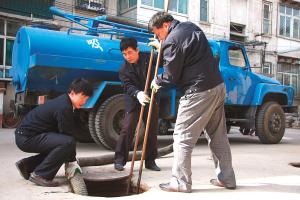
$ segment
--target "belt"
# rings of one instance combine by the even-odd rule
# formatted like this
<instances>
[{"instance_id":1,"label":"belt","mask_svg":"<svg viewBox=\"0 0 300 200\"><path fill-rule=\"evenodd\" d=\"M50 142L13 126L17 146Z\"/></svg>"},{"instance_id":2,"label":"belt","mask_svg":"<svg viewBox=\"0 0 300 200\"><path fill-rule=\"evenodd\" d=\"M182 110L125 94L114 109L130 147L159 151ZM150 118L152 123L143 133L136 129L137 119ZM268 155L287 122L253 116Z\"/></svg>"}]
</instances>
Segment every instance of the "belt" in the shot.
<instances>
[{"instance_id":1,"label":"belt","mask_svg":"<svg viewBox=\"0 0 300 200\"><path fill-rule=\"evenodd\" d=\"M15 131L16 134L20 134L23 135L24 131L22 129L18 129L18 127Z\"/></svg>"},{"instance_id":2,"label":"belt","mask_svg":"<svg viewBox=\"0 0 300 200\"><path fill-rule=\"evenodd\" d=\"M194 93L198 93L204 91L202 88L196 87L192 87L188 88L186 91L185 89L184 95L193 94Z\"/></svg>"}]
</instances>

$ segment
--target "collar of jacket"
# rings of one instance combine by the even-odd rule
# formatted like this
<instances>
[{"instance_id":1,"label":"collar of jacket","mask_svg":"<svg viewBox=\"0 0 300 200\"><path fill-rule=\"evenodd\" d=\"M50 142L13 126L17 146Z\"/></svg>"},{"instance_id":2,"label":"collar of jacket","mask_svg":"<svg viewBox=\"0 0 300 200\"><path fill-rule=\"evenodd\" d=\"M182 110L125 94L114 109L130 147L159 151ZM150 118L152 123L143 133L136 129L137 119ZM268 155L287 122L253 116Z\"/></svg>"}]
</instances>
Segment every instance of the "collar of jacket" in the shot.
<instances>
[{"instance_id":1,"label":"collar of jacket","mask_svg":"<svg viewBox=\"0 0 300 200\"><path fill-rule=\"evenodd\" d=\"M131 66L135 67L138 66L142 66L140 65L144 64L145 58L145 53L143 53L139 52L139 58L137 63L133 63L133 64L128 62L128 61L125 62Z\"/></svg>"},{"instance_id":2,"label":"collar of jacket","mask_svg":"<svg viewBox=\"0 0 300 200\"><path fill-rule=\"evenodd\" d=\"M171 22L171 24L168 30L168 34L181 22L175 19Z\"/></svg>"},{"instance_id":3,"label":"collar of jacket","mask_svg":"<svg viewBox=\"0 0 300 200\"><path fill-rule=\"evenodd\" d=\"M72 107L73 113L76 108L74 108L70 97L68 93L67 93L65 94L64 95L64 96L66 100L67 101L69 106L70 106L71 109Z\"/></svg>"}]
</instances>

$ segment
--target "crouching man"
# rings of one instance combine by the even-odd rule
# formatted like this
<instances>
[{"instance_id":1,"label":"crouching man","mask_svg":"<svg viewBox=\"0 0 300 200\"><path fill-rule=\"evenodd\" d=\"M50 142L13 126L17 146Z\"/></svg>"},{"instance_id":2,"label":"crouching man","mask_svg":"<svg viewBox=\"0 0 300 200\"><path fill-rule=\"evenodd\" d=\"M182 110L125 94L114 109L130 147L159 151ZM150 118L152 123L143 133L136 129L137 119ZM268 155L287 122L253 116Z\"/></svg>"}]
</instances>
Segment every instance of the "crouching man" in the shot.
<instances>
[{"instance_id":1,"label":"crouching man","mask_svg":"<svg viewBox=\"0 0 300 200\"><path fill-rule=\"evenodd\" d=\"M15 132L15 141L20 150L30 153L38 153L38 154L21 160L16 162L16 166L22 176L26 179L38 185L48 187L53 187L58 186L58 182L54 181L53 180L58 171L65 162L69 173L69 175L73 171L80 168L76 160L76 142L74 137L79 130L80 130L74 119L74 110L82 107L86 102L88 98L92 95L93 91L92 85L86 79L76 79L70 85L68 93L51 100L49 100L44 104L37 107L28 113L24 118Z\"/></svg>"}]
</instances>

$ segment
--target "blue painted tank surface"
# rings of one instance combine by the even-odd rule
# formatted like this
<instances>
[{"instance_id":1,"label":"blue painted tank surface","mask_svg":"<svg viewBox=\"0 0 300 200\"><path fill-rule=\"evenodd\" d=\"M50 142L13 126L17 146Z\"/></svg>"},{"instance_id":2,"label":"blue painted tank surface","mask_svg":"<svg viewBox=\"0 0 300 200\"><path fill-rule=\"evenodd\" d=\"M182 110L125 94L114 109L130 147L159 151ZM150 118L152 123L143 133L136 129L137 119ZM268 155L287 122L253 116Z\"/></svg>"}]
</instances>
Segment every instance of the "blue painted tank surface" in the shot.
<instances>
[{"instance_id":1,"label":"blue painted tank surface","mask_svg":"<svg viewBox=\"0 0 300 200\"><path fill-rule=\"evenodd\" d=\"M18 31L13 48L13 67L10 73L13 78L13 82L17 92L30 91L57 91L59 92L66 91L66 87L74 78L81 77L97 81L119 81L118 76L118 72L121 65L124 60L119 48L120 40L87 35L83 35L72 33L62 32L30 27L23 27ZM149 47L144 44L138 46L143 51L149 51Z\"/></svg>"}]
</instances>

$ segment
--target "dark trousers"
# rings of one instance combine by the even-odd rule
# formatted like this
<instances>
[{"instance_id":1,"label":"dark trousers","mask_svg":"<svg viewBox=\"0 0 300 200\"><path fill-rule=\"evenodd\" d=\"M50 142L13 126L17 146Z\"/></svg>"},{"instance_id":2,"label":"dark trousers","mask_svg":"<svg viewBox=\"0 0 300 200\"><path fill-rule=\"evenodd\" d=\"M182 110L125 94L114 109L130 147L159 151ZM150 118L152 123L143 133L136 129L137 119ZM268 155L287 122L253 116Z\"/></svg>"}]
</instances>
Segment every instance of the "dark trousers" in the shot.
<instances>
[{"instance_id":1,"label":"dark trousers","mask_svg":"<svg viewBox=\"0 0 300 200\"><path fill-rule=\"evenodd\" d=\"M133 138L135 134L135 132L137 125L140 112L140 109L136 109L131 112L126 112L122 128L119 136L118 139L115 150L115 163L119 163L120 164L125 165L128 159L129 149L132 145ZM155 102L154 104L150 123L150 127L148 135L148 139L146 149L145 161L150 162L155 160L157 156L157 144L158 122L158 106ZM144 113L143 118L146 127L147 116L148 114L148 106L147 106Z\"/></svg>"},{"instance_id":2,"label":"dark trousers","mask_svg":"<svg viewBox=\"0 0 300 200\"><path fill-rule=\"evenodd\" d=\"M70 136L59 133L50 132L37 135L33 136L29 136L22 134L16 130L15 137L16 144L22 151L30 153L39 153L39 154L26 158L25 157L25 162L31 172L36 172L34 173L47 179L52 180L64 162L71 162L76 160L76 142L74 138Z\"/></svg>"}]
</instances>

